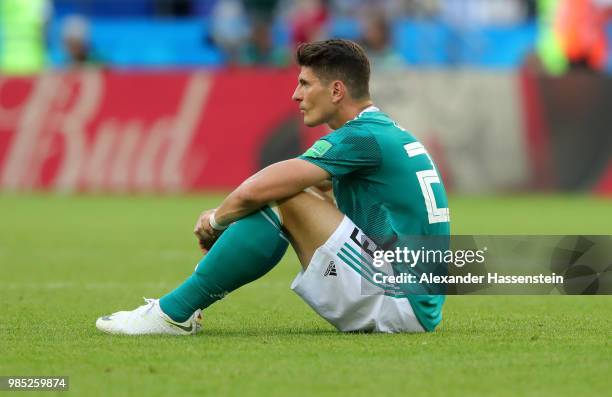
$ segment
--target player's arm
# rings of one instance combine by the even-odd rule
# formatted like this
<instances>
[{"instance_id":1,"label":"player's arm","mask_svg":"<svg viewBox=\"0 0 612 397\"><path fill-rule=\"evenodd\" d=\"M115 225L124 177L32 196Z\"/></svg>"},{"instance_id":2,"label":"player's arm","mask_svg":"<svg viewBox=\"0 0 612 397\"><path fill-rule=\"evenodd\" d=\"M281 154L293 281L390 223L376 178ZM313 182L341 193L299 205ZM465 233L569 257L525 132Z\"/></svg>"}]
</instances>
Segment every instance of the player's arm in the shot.
<instances>
[{"instance_id":1,"label":"player's arm","mask_svg":"<svg viewBox=\"0 0 612 397\"><path fill-rule=\"evenodd\" d=\"M316 185L314 185L306 189L305 191L310 192L318 196L322 199L327 201L335 206L335 200L332 183L330 179L328 179Z\"/></svg>"},{"instance_id":2,"label":"player's arm","mask_svg":"<svg viewBox=\"0 0 612 397\"><path fill-rule=\"evenodd\" d=\"M270 165L248 179L244 182L225 199L215 212L215 219L219 224L227 225L249 214L270 202L290 197L313 185L317 185L328 179L330 175L323 169L307 161L300 159L292 159Z\"/></svg>"},{"instance_id":3,"label":"player's arm","mask_svg":"<svg viewBox=\"0 0 612 397\"><path fill-rule=\"evenodd\" d=\"M239 187L229 194L217 209L204 212L200 217L194 231L197 235L206 239L213 237L215 233L210 226L210 218L214 211L214 222L222 226L228 225L241 218L259 209L268 203L290 197L311 186L318 185L329 179L330 175L327 171L305 160L299 159L292 159L270 165L243 182Z\"/></svg>"}]
</instances>

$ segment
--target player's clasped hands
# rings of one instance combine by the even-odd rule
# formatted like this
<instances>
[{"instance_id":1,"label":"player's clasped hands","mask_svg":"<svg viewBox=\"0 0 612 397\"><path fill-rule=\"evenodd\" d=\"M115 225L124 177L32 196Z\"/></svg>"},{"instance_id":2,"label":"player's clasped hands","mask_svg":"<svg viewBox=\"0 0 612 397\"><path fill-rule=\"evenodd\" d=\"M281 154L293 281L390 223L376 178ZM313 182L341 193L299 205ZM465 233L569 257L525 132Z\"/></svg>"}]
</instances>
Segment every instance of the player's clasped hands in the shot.
<instances>
[{"instance_id":1,"label":"player's clasped hands","mask_svg":"<svg viewBox=\"0 0 612 397\"><path fill-rule=\"evenodd\" d=\"M212 210L207 210L201 213L195 225L194 229L194 233L198 239L201 250L205 253L211 248L215 241L221 233L213 229L210 223L210 216L214 213L215 209L210 209Z\"/></svg>"}]
</instances>

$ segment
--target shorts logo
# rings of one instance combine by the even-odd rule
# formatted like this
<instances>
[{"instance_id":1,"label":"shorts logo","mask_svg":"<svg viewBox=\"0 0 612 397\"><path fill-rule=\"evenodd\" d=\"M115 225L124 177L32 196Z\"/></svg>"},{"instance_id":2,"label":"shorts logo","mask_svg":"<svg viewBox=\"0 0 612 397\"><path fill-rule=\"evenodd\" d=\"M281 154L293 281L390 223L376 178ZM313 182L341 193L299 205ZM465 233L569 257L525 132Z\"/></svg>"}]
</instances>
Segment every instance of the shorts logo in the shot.
<instances>
[{"instance_id":1,"label":"shorts logo","mask_svg":"<svg viewBox=\"0 0 612 397\"><path fill-rule=\"evenodd\" d=\"M324 274L325 277L329 276L333 276L335 277L337 276L337 272L336 267L334 261L330 261L330 262Z\"/></svg>"}]
</instances>

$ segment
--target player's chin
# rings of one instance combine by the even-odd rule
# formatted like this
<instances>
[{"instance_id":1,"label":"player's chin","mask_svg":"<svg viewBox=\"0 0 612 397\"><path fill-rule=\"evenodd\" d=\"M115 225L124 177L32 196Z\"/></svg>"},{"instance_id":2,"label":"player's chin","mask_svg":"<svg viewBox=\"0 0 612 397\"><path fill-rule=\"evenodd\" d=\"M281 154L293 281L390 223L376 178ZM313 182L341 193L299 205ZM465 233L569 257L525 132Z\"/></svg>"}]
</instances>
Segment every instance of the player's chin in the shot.
<instances>
[{"instance_id":1,"label":"player's chin","mask_svg":"<svg viewBox=\"0 0 612 397\"><path fill-rule=\"evenodd\" d=\"M322 124L324 122L304 115L304 124L309 127L314 127Z\"/></svg>"}]
</instances>

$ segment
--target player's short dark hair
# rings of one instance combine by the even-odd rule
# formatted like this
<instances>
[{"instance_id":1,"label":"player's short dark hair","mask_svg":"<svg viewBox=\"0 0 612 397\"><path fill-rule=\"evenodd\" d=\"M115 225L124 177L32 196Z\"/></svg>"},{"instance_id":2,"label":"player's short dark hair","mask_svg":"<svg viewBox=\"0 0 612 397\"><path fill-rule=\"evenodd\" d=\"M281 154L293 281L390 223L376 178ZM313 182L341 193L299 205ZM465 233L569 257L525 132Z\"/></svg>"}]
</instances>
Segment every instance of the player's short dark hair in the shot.
<instances>
[{"instance_id":1,"label":"player's short dark hair","mask_svg":"<svg viewBox=\"0 0 612 397\"><path fill-rule=\"evenodd\" d=\"M298 65L312 68L317 77L326 82L334 80L339 80L343 81L352 97L356 99L364 99L370 97L369 89L370 73L370 63L364 50L355 42L348 40L333 39L329 40L300 44L296 51L296 58Z\"/></svg>"}]
</instances>

